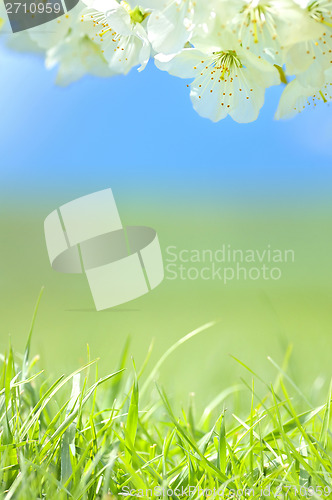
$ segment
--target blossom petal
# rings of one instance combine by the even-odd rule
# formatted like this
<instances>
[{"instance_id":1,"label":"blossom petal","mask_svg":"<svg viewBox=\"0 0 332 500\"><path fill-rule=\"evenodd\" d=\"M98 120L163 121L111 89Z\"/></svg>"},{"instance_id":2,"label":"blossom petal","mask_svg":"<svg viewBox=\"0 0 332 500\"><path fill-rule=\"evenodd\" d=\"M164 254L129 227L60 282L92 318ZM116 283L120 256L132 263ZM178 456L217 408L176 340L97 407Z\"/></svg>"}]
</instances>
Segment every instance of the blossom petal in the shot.
<instances>
[{"instance_id":1,"label":"blossom petal","mask_svg":"<svg viewBox=\"0 0 332 500\"><path fill-rule=\"evenodd\" d=\"M157 67L161 70L166 71L170 74L182 78L193 78L197 75L199 66L205 58L205 54L200 51L196 49L184 49L178 54L169 55L159 54L155 56L155 63Z\"/></svg>"},{"instance_id":2,"label":"blossom petal","mask_svg":"<svg viewBox=\"0 0 332 500\"><path fill-rule=\"evenodd\" d=\"M177 1L171 1L163 11L154 11L149 15L147 27L148 36L154 51L166 54L172 54L182 50L187 41L190 39L192 27L191 23L193 14L191 12L189 0L184 0L181 4L181 7Z\"/></svg>"}]
</instances>

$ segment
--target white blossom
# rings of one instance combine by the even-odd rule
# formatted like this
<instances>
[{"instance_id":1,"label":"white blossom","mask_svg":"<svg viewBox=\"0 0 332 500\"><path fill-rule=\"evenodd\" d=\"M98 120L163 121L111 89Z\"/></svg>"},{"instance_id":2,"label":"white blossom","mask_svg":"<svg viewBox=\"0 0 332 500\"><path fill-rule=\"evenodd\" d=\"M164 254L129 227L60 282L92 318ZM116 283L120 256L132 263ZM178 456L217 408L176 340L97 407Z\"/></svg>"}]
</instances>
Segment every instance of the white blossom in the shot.
<instances>
[{"instance_id":1,"label":"white blossom","mask_svg":"<svg viewBox=\"0 0 332 500\"><path fill-rule=\"evenodd\" d=\"M150 44L143 23L146 16L139 8L132 10L127 2L123 2L119 3L114 0L85 0L90 9L82 14L82 21L90 24L88 31L91 40L100 45L103 54L111 70L115 73L121 73L126 74L135 66L140 65L139 71L144 69L150 57Z\"/></svg>"},{"instance_id":2,"label":"white blossom","mask_svg":"<svg viewBox=\"0 0 332 500\"><path fill-rule=\"evenodd\" d=\"M110 77L116 74L127 74L134 66L143 71L152 55L158 68L174 76L193 80L188 85L194 109L202 116L217 122L229 115L239 123L256 120L264 103L266 89L273 85L285 85L276 114L277 119L293 116L302 110L321 102L325 104L331 100L332 66L332 0L136 0L84 0L66 14L43 25L11 35L7 44L15 50L39 52L45 59L47 69L58 66L57 83L63 86L71 83L87 73L102 77ZM3 4L0 8L0 25L6 23L5 31L10 30Z\"/></svg>"},{"instance_id":3,"label":"white blossom","mask_svg":"<svg viewBox=\"0 0 332 500\"><path fill-rule=\"evenodd\" d=\"M56 82L58 85L65 86L79 79L86 74L90 74L95 76L102 77L112 76L113 74L106 62L99 46L92 41L87 35L75 35L66 37L63 41L48 51L46 57L46 66L50 68L57 66L59 67Z\"/></svg>"},{"instance_id":4,"label":"white blossom","mask_svg":"<svg viewBox=\"0 0 332 500\"><path fill-rule=\"evenodd\" d=\"M303 17L301 10L292 0L233 0L230 2L227 0L220 0L218 11L221 27L228 27L233 32L244 49L250 51L274 64L283 65L283 47L291 36L294 30L294 26L301 24Z\"/></svg>"},{"instance_id":5,"label":"white blossom","mask_svg":"<svg viewBox=\"0 0 332 500\"><path fill-rule=\"evenodd\" d=\"M276 115L276 119L280 119L291 118L301 112L309 106L314 108L319 103L329 103L332 99L332 69L330 69L325 72L324 79L324 83L320 86L315 88L313 87L303 86L297 78L295 79L287 85L281 97Z\"/></svg>"},{"instance_id":6,"label":"white blossom","mask_svg":"<svg viewBox=\"0 0 332 500\"><path fill-rule=\"evenodd\" d=\"M155 57L157 67L181 78L193 78L190 95L195 109L200 115L216 122L230 115L235 121L243 123L255 121L264 102L265 89L280 82L280 77L278 71L273 65L242 48L231 36L220 33L215 40L206 41L201 47L197 43L195 48L185 48L180 53L171 56L159 55Z\"/></svg>"},{"instance_id":7,"label":"white blossom","mask_svg":"<svg viewBox=\"0 0 332 500\"><path fill-rule=\"evenodd\" d=\"M332 67L332 2L325 0L310 1L306 0L301 0L302 11L305 16L305 20L300 25L302 31L299 31L297 40L293 39L291 44L289 44L285 53L285 61L288 74L297 76L298 80L303 86L314 87L324 84L325 71Z\"/></svg>"}]
</instances>

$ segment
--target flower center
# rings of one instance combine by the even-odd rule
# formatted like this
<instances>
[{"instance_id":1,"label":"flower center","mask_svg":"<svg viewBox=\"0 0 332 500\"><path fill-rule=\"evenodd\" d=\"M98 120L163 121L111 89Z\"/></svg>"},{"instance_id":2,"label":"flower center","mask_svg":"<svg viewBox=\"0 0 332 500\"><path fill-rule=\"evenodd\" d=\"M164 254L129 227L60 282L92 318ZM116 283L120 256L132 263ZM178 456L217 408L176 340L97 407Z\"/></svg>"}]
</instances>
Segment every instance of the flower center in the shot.
<instances>
[{"instance_id":1,"label":"flower center","mask_svg":"<svg viewBox=\"0 0 332 500\"><path fill-rule=\"evenodd\" d=\"M136 24L137 23L142 23L147 16L148 14L143 12L139 6L137 6L133 9L131 9L130 5L125 1L121 1L120 5L124 7L126 9L130 16L132 23Z\"/></svg>"},{"instance_id":2,"label":"flower center","mask_svg":"<svg viewBox=\"0 0 332 500\"><path fill-rule=\"evenodd\" d=\"M213 60L212 65L215 70L221 70L221 79L223 80L226 74L229 75L232 69L241 68L242 64L235 51L231 50L226 51L216 52L213 53Z\"/></svg>"},{"instance_id":3,"label":"flower center","mask_svg":"<svg viewBox=\"0 0 332 500\"><path fill-rule=\"evenodd\" d=\"M331 27L332 25L331 23L326 21L326 17L332 18L331 17L331 2L321 2L316 0L314 1L313 1L307 6L307 10L312 18L316 21L321 22Z\"/></svg>"},{"instance_id":4,"label":"flower center","mask_svg":"<svg viewBox=\"0 0 332 500\"><path fill-rule=\"evenodd\" d=\"M245 20L244 22L248 28L252 24L253 35L255 43L258 43L258 25L261 30L266 21L266 15L271 9L269 3L260 3L260 0L253 0L242 9L241 13L244 14Z\"/></svg>"}]
</instances>

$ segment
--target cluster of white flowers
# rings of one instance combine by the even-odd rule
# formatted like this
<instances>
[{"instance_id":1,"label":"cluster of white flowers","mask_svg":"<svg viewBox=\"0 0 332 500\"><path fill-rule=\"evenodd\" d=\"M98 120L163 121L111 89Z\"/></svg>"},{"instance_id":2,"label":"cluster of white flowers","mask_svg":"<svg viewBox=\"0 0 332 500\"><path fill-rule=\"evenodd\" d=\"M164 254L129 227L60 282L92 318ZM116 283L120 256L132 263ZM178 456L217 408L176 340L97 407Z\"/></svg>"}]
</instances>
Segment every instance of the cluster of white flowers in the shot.
<instances>
[{"instance_id":1,"label":"cluster of white flowers","mask_svg":"<svg viewBox=\"0 0 332 500\"><path fill-rule=\"evenodd\" d=\"M332 98L332 0L138 0L139 5L132 1L102 0L83 0L68 14L52 21L43 27L31 29L12 36L10 44L17 48L35 48L46 53L46 67L59 66L57 80L59 84L65 85L79 78L86 73L102 76L126 74L136 65L141 72L152 57L159 69L181 78L193 80L188 86L194 109L202 116L217 122L229 115L237 122L251 122L257 118L264 102L266 88L280 84L285 85L276 115L277 119L290 117L299 112L308 105L316 105L317 101L329 102Z\"/></svg>"}]
</instances>

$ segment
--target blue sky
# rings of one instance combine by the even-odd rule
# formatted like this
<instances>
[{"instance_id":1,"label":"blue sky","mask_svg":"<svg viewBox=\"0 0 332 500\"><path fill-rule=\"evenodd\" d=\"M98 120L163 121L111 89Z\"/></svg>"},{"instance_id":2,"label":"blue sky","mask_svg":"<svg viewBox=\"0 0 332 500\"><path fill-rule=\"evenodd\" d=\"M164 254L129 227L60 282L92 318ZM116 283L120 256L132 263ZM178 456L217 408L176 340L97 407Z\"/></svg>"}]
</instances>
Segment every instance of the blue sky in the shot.
<instances>
[{"instance_id":1,"label":"blue sky","mask_svg":"<svg viewBox=\"0 0 332 500\"><path fill-rule=\"evenodd\" d=\"M230 119L214 124L198 116L192 109L185 81L177 79L157 70L151 62L142 74L134 69L128 76L109 79L85 78L67 88L55 87L55 71L47 71L38 57L10 52L1 48L2 69L0 79L2 92L1 109L1 191L10 196L25 190L47 193L55 189L67 190L74 186L96 188L116 183L121 189L132 190L154 186L160 189L171 189L173 193L192 192L206 189L208 193L220 190L227 196L241 199L250 193L268 199L272 197L309 197L327 201L330 197L332 182L331 161L332 116L330 107L309 110L291 121L277 123L273 118L281 89L268 89L265 106L259 119L254 124L240 125Z\"/></svg>"}]
</instances>

